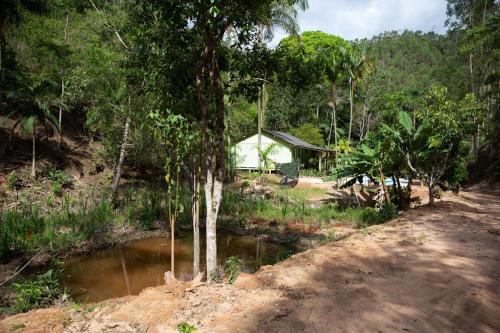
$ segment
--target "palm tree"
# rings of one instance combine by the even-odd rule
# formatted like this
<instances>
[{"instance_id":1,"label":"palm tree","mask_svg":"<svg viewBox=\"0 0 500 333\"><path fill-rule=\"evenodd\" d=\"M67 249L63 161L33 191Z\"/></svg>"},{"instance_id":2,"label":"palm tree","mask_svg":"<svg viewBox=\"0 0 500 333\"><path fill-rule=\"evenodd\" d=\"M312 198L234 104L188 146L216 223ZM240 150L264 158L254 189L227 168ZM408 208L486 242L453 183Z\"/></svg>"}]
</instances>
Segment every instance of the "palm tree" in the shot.
<instances>
[{"instance_id":1,"label":"palm tree","mask_svg":"<svg viewBox=\"0 0 500 333\"><path fill-rule=\"evenodd\" d=\"M344 66L348 77L349 87L350 116L348 136L348 141L351 141L352 126L353 118L354 96L355 90L357 85L361 80L372 72L372 64L368 58L366 52L366 46L356 46L349 50L345 49L341 49L341 50L345 57Z\"/></svg>"},{"instance_id":2,"label":"palm tree","mask_svg":"<svg viewBox=\"0 0 500 333\"><path fill-rule=\"evenodd\" d=\"M308 9L309 5L308 0L277 0L271 5L269 15L265 16L257 27L259 31L258 36L258 40L259 44L263 44L266 41L271 41L274 37L275 30L278 28L283 30L290 35L298 35L299 31L299 28L297 19L299 10L304 11ZM264 125L264 113L267 100L266 81L267 78L262 78L262 83L259 89L258 99L257 103L258 107L258 154L259 158L258 165L259 173L261 173L262 165L262 161L260 157L262 156L261 138L262 134L262 129Z\"/></svg>"},{"instance_id":3,"label":"palm tree","mask_svg":"<svg viewBox=\"0 0 500 333\"><path fill-rule=\"evenodd\" d=\"M337 88L337 81L340 75L345 62L343 48L341 48L341 51L338 57L333 57L330 61L330 71L329 78L331 81L331 87L330 100L328 104L332 109L330 128L328 138L328 145L331 141L332 127L333 125L333 129L335 148L335 156L336 166L338 163L338 154L339 154L337 138L337 129L336 114L337 106L342 102L342 98L338 95Z\"/></svg>"},{"instance_id":4,"label":"palm tree","mask_svg":"<svg viewBox=\"0 0 500 333\"><path fill-rule=\"evenodd\" d=\"M38 125L43 124L45 125L50 124L60 134L60 129L58 121L55 116L51 113L51 107L56 107L59 103L47 100L43 95L50 82L44 81L32 87L28 87L23 91L14 97L19 104L15 111L11 112L7 117L11 117L16 114L20 114L18 119L14 124L11 130L11 138L14 131L19 125L24 133L31 136L32 140L32 154L31 177L36 178L36 132Z\"/></svg>"},{"instance_id":5,"label":"palm tree","mask_svg":"<svg viewBox=\"0 0 500 333\"><path fill-rule=\"evenodd\" d=\"M270 169L271 163L273 163L272 156L276 154L278 146L276 143L272 143L265 149L260 151L260 159L263 161L265 170L266 169Z\"/></svg>"}]
</instances>

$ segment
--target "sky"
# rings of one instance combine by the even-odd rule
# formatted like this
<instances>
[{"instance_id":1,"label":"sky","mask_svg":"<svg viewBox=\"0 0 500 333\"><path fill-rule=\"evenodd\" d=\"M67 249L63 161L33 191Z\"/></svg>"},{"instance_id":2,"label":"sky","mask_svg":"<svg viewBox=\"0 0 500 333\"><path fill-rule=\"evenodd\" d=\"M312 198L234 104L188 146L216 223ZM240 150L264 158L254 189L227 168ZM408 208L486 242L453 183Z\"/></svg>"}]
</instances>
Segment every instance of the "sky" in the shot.
<instances>
[{"instance_id":1,"label":"sky","mask_svg":"<svg viewBox=\"0 0 500 333\"><path fill-rule=\"evenodd\" d=\"M364 38L369 38L382 32L390 30L420 30L424 32L433 31L439 33L445 33L446 29L444 25L446 18L446 0L309 0L309 9L305 12L299 14L300 31L321 31L337 35L349 40ZM276 45L285 34L277 31L272 44Z\"/></svg>"}]
</instances>

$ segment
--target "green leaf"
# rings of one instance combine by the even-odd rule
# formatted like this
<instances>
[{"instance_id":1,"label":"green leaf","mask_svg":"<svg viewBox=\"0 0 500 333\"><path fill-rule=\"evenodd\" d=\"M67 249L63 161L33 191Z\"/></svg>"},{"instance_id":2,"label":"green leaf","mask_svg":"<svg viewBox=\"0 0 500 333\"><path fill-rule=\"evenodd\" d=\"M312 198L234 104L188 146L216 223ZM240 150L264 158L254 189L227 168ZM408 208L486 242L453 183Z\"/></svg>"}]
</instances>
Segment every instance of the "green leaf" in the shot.
<instances>
[{"instance_id":1,"label":"green leaf","mask_svg":"<svg viewBox=\"0 0 500 333\"><path fill-rule=\"evenodd\" d=\"M412 129L412 123L411 116L406 112L401 111L398 115L399 121L399 122L401 125L406 131L406 132L410 133Z\"/></svg>"}]
</instances>

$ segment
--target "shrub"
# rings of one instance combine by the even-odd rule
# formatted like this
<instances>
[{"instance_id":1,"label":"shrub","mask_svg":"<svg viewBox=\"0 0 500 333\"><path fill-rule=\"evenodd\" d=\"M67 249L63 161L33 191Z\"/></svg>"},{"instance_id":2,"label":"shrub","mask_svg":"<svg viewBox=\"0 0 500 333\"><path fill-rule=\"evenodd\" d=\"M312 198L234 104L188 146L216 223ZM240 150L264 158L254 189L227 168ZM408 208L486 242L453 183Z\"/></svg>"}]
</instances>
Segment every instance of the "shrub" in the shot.
<instances>
[{"instance_id":1,"label":"shrub","mask_svg":"<svg viewBox=\"0 0 500 333\"><path fill-rule=\"evenodd\" d=\"M241 272L241 269L243 265L242 259L236 256L231 256L226 260L225 265L225 272L227 276L228 280L228 283L232 284L237 278Z\"/></svg>"},{"instance_id":2,"label":"shrub","mask_svg":"<svg viewBox=\"0 0 500 333\"><path fill-rule=\"evenodd\" d=\"M57 196L61 196L63 191L63 187L62 184L57 181L52 181L51 186L51 190L53 194Z\"/></svg>"},{"instance_id":3,"label":"shrub","mask_svg":"<svg viewBox=\"0 0 500 333\"><path fill-rule=\"evenodd\" d=\"M390 203L392 204L385 204L381 206L379 210L379 214L381 218L381 223L389 220L397 216L398 212L397 208L394 204Z\"/></svg>"},{"instance_id":4,"label":"shrub","mask_svg":"<svg viewBox=\"0 0 500 333\"><path fill-rule=\"evenodd\" d=\"M51 269L44 273L19 283L13 283L12 288L16 295L9 310L15 313L26 312L32 309L44 307L51 305L55 300L60 298L68 292L60 287L58 279L60 271L54 270Z\"/></svg>"},{"instance_id":5,"label":"shrub","mask_svg":"<svg viewBox=\"0 0 500 333\"><path fill-rule=\"evenodd\" d=\"M14 170L8 175L7 180L7 188L10 190L15 190L21 186L21 181L16 171Z\"/></svg>"},{"instance_id":6,"label":"shrub","mask_svg":"<svg viewBox=\"0 0 500 333\"><path fill-rule=\"evenodd\" d=\"M55 168L51 166L48 166L44 171L45 176L50 180L54 182L60 183L61 187L67 187L71 185L72 184L72 180L61 170Z\"/></svg>"},{"instance_id":7,"label":"shrub","mask_svg":"<svg viewBox=\"0 0 500 333\"><path fill-rule=\"evenodd\" d=\"M442 199L443 195L443 191L440 186L435 186L433 190L433 194L434 198L438 199Z\"/></svg>"}]
</instances>

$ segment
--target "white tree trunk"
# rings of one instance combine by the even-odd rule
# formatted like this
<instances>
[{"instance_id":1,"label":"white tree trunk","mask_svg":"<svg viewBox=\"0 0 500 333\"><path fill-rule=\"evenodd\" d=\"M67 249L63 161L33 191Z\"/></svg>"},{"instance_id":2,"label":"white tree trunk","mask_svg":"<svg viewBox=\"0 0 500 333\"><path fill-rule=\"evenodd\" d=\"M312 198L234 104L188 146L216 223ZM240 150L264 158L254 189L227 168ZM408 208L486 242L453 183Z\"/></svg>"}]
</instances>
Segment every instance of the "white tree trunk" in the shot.
<instances>
[{"instance_id":1,"label":"white tree trunk","mask_svg":"<svg viewBox=\"0 0 500 333\"><path fill-rule=\"evenodd\" d=\"M192 210L193 232L193 278L199 274L200 270L200 242L199 225L200 203L199 196L200 190L200 186L198 178L196 174L193 177L193 199Z\"/></svg>"},{"instance_id":2,"label":"white tree trunk","mask_svg":"<svg viewBox=\"0 0 500 333\"><path fill-rule=\"evenodd\" d=\"M262 176L262 158L261 160L262 154L262 140L263 110L263 89L262 86L259 90L258 101L258 150L258 171L261 178Z\"/></svg>"},{"instance_id":3,"label":"white tree trunk","mask_svg":"<svg viewBox=\"0 0 500 333\"><path fill-rule=\"evenodd\" d=\"M115 195L118 187L121 176L123 164L126 155L126 151L128 143L129 132L131 119L129 115L126 120L125 126L124 129L121 149L119 159L116 168L115 174L113 179L112 188L112 197L113 199Z\"/></svg>"},{"instance_id":4,"label":"white tree trunk","mask_svg":"<svg viewBox=\"0 0 500 333\"><path fill-rule=\"evenodd\" d=\"M32 162L31 177L34 178L36 177L36 124L33 125L32 140Z\"/></svg>"},{"instance_id":5,"label":"white tree trunk","mask_svg":"<svg viewBox=\"0 0 500 333\"><path fill-rule=\"evenodd\" d=\"M216 222L219 208L222 196L222 181L216 177L214 172L208 168L207 173L207 177L205 186L206 208L207 206L206 219L206 253L207 275L207 281L210 283L213 279L213 272L215 272L217 268L217 252L216 229Z\"/></svg>"}]
</instances>

